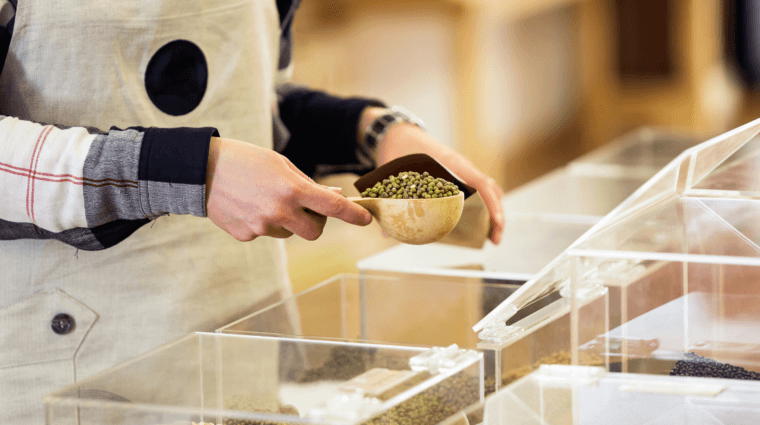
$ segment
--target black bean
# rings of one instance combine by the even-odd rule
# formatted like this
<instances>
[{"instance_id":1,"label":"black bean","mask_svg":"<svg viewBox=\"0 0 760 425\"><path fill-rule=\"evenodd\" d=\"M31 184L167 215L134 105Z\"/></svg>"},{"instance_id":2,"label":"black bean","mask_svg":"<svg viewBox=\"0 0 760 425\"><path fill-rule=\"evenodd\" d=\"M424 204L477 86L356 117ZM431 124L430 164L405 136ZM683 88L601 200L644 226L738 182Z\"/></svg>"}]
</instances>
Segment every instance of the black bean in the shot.
<instances>
[{"instance_id":1,"label":"black bean","mask_svg":"<svg viewBox=\"0 0 760 425\"><path fill-rule=\"evenodd\" d=\"M670 373L671 376L680 376L703 377L746 380L760 380L760 373L750 371L741 367L719 362L715 360L700 356L695 353L685 353L684 359L677 361L675 366Z\"/></svg>"}]
</instances>

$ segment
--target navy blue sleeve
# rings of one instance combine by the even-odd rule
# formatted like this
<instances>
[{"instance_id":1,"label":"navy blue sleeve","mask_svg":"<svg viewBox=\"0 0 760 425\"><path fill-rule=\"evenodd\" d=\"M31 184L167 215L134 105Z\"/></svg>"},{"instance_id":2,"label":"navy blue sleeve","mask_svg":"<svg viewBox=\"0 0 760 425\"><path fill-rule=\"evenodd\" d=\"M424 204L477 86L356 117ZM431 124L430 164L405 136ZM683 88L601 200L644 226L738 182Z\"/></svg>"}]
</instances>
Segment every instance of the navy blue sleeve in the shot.
<instances>
[{"instance_id":1,"label":"navy blue sleeve","mask_svg":"<svg viewBox=\"0 0 760 425\"><path fill-rule=\"evenodd\" d=\"M141 180L170 183L179 183L199 185L205 185L210 141L211 137L221 136L216 128L154 128L130 127L130 128L144 133L141 149L138 177Z\"/></svg>"},{"instance_id":2,"label":"navy blue sleeve","mask_svg":"<svg viewBox=\"0 0 760 425\"><path fill-rule=\"evenodd\" d=\"M328 174L349 172L361 175L375 168L374 153L375 146L365 146L362 140L358 140L359 126L362 110L368 106L384 107L383 103L377 100L356 97L350 98L342 98L304 87L283 84L277 88L279 108L279 115L274 117L275 141L275 149L293 162L298 168L311 177L318 177ZM283 70L291 66L292 38L292 23L300 0L276 0L281 22L280 47L278 69Z\"/></svg>"},{"instance_id":3,"label":"navy blue sleeve","mask_svg":"<svg viewBox=\"0 0 760 425\"><path fill-rule=\"evenodd\" d=\"M280 117L291 136L280 153L287 157L301 170L312 177L341 172L351 172L361 175L374 169L375 165L371 151L374 147L364 146L358 138L358 126L362 111L369 106L384 107L383 103L376 100L357 98L340 98L318 91L299 87L289 89L282 95L279 105Z\"/></svg>"},{"instance_id":4,"label":"navy blue sleeve","mask_svg":"<svg viewBox=\"0 0 760 425\"><path fill-rule=\"evenodd\" d=\"M9 50L15 21L16 0L5 0L0 2L0 74L1 72Z\"/></svg>"}]
</instances>

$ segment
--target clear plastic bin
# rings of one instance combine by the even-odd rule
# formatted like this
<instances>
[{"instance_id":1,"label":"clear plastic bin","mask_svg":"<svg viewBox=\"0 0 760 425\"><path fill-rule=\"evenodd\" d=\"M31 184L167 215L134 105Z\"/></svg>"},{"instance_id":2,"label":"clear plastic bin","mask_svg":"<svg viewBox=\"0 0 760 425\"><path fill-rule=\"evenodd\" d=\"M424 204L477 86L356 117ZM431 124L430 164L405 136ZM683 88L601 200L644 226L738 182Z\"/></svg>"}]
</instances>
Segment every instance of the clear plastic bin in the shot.
<instances>
[{"instance_id":1,"label":"clear plastic bin","mask_svg":"<svg viewBox=\"0 0 760 425\"><path fill-rule=\"evenodd\" d=\"M757 329L760 319L760 251L754 241L759 235L760 201L739 199L731 200L683 197L674 199L590 237L571 251L578 273L573 285L583 292L601 285L609 290L609 305L605 307L608 331L591 340L578 340L579 351L590 350L605 354L614 370L648 373L667 373L676 366L675 361L697 363L702 357L760 372L760 334Z\"/></svg>"},{"instance_id":2,"label":"clear plastic bin","mask_svg":"<svg viewBox=\"0 0 760 425\"><path fill-rule=\"evenodd\" d=\"M734 136L701 145L680 158L647 185L653 188L671 186L673 190L658 194L644 190L640 199L633 198L568 252L575 263L575 277L572 281L579 301L590 288L601 286L609 289L609 305L605 308L608 331L592 340L578 339L578 352L595 351L603 354L609 363L610 370L663 374L671 372L696 376L760 378L760 336L756 330L760 320L760 201L752 198L760 175L752 172L760 167L760 142L754 135L760 128L760 123Z\"/></svg>"},{"instance_id":3,"label":"clear plastic bin","mask_svg":"<svg viewBox=\"0 0 760 425\"><path fill-rule=\"evenodd\" d=\"M755 189L760 187L760 124L758 120L688 150L678 157L582 237L535 278L522 286L474 328L498 331L514 312L553 289L565 294L571 305L570 329L573 364L582 364L582 358L589 355L601 356L606 370L652 374L723 378L760 379L760 307L760 193Z\"/></svg>"},{"instance_id":4,"label":"clear plastic bin","mask_svg":"<svg viewBox=\"0 0 760 425\"><path fill-rule=\"evenodd\" d=\"M482 353L453 347L428 349L411 347L359 344L212 333L195 333L49 395L45 399L47 425L129 424L142 425L207 423L230 425L235 424L381 424L385 423L434 424L456 411L482 400Z\"/></svg>"},{"instance_id":5,"label":"clear plastic bin","mask_svg":"<svg viewBox=\"0 0 760 425\"><path fill-rule=\"evenodd\" d=\"M516 290L517 286L485 283L475 280L426 276L410 276L399 278L365 275L340 275L281 302L254 313L220 329L224 333L260 333L303 336L313 338L434 346L446 346L454 343L463 348L483 350L485 357L486 392L489 393L535 369L541 363L571 363L570 313L570 299L557 293L551 293L514 315L509 323L510 335L495 342L481 339L470 327ZM300 317L295 326L283 326L282 317ZM607 300L603 298L593 302L591 307L603 306ZM598 356L584 360L591 364L597 364L602 360ZM587 308L580 312L596 314L597 308Z\"/></svg>"},{"instance_id":6,"label":"clear plastic bin","mask_svg":"<svg viewBox=\"0 0 760 425\"><path fill-rule=\"evenodd\" d=\"M601 368L576 366L543 366L535 372L490 396L484 401L455 414L440 425L530 425L605 424L628 425L687 425L756 424L760 415L760 383L741 381L683 377L672 377L619 373L607 373Z\"/></svg>"}]
</instances>

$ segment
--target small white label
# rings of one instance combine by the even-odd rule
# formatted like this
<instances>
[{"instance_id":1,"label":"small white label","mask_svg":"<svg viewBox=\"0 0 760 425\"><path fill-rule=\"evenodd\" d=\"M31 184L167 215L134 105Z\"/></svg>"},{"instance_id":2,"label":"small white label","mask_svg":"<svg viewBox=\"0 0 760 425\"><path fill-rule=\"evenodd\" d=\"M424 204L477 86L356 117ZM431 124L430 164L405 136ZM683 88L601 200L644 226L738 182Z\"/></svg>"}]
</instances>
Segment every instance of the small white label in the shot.
<instances>
[{"instance_id":1,"label":"small white label","mask_svg":"<svg viewBox=\"0 0 760 425\"><path fill-rule=\"evenodd\" d=\"M723 392L726 388L725 386L716 384L691 384L687 385L678 383L673 384L659 383L652 383L641 382L621 386L620 391L625 392L631 392L680 395L687 396L693 396L714 397Z\"/></svg>"},{"instance_id":2,"label":"small white label","mask_svg":"<svg viewBox=\"0 0 760 425\"><path fill-rule=\"evenodd\" d=\"M374 368L352 379L339 386L340 390L353 393L356 392L371 396L377 396L409 379L418 373L410 370L391 370L383 368Z\"/></svg>"}]
</instances>

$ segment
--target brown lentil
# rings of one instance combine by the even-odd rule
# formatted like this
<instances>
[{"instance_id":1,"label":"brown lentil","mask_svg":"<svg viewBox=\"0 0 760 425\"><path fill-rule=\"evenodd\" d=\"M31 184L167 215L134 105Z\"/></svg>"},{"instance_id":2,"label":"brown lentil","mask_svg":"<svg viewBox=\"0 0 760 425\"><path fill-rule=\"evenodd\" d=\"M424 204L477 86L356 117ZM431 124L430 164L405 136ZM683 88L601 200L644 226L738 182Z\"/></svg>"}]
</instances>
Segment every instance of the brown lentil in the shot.
<instances>
[{"instance_id":1,"label":"brown lentil","mask_svg":"<svg viewBox=\"0 0 760 425\"><path fill-rule=\"evenodd\" d=\"M463 372L459 372L446 380L412 397L393 408L366 422L362 425L435 425L457 412L479 401L479 386L478 379Z\"/></svg>"},{"instance_id":2,"label":"brown lentil","mask_svg":"<svg viewBox=\"0 0 760 425\"><path fill-rule=\"evenodd\" d=\"M479 379L460 372L440 383L412 397L393 408L363 423L362 425L435 425L457 412L479 401ZM375 351L364 348L346 347L340 346L331 350L329 359L321 366L304 372L298 382L313 382L327 379L340 380L348 380L372 368L381 367L399 370L409 370L408 358L402 355L396 356L375 356ZM411 388L430 377L428 373L423 372L378 396L378 399L385 401ZM238 420L229 418L224 420L224 425L287 425L281 422ZM232 398L226 403L228 408L239 410L251 410L251 404L244 398ZM281 408L280 413L288 413Z\"/></svg>"}]
</instances>

